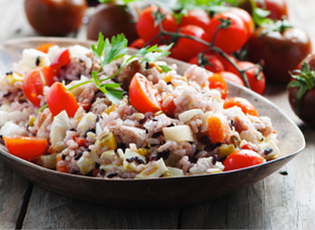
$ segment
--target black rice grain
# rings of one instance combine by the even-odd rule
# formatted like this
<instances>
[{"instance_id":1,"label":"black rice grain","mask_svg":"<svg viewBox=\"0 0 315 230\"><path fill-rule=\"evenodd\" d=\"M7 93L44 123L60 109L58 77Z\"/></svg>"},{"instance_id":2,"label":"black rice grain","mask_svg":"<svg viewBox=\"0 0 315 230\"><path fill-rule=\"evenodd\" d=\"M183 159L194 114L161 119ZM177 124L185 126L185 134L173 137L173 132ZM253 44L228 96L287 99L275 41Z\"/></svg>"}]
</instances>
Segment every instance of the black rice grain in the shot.
<instances>
[{"instance_id":1,"label":"black rice grain","mask_svg":"<svg viewBox=\"0 0 315 230\"><path fill-rule=\"evenodd\" d=\"M157 156L157 160L161 158L163 158L163 160L166 160L170 155L171 151L169 150L165 150L161 152L158 152Z\"/></svg>"},{"instance_id":2,"label":"black rice grain","mask_svg":"<svg viewBox=\"0 0 315 230\"><path fill-rule=\"evenodd\" d=\"M272 148L268 148L264 150L264 155L266 155L270 154L273 150Z\"/></svg>"},{"instance_id":3,"label":"black rice grain","mask_svg":"<svg viewBox=\"0 0 315 230\"><path fill-rule=\"evenodd\" d=\"M162 135L164 133L161 131L157 131L159 132L153 133L151 137L154 138L156 138Z\"/></svg>"},{"instance_id":4,"label":"black rice grain","mask_svg":"<svg viewBox=\"0 0 315 230\"><path fill-rule=\"evenodd\" d=\"M61 160L65 160L66 159L66 155L62 154L61 159Z\"/></svg>"},{"instance_id":5,"label":"black rice grain","mask_svg":"<svg viewBox=\"0 0 315 230\"><path fill-rule=\"evenodd\" d=\"M106 176L108 178L112 178L117 176L119 174L117 173L111 173Z\"/></svg>"},{"instance_id":6,"label":"black rice grain","mask_svg":"<svg viewBox=\"0 0 315 230\"><path fill-rule=\"evenodd\" d=\"M37 56L35 64L37 65L35 66L39 66L40 62L40 58L41 57Z\"/></svg>"},{"instance_id":7,"label":"black rice grain","mask_svg":"<svg viewBox=\"0 0 315 230\"><path fill-rule=\"evenodd\" d=\"M73 158L76 160L78 160L82 157L83 153L81 152L80 152Z\"/></svg>"}]
</instances>

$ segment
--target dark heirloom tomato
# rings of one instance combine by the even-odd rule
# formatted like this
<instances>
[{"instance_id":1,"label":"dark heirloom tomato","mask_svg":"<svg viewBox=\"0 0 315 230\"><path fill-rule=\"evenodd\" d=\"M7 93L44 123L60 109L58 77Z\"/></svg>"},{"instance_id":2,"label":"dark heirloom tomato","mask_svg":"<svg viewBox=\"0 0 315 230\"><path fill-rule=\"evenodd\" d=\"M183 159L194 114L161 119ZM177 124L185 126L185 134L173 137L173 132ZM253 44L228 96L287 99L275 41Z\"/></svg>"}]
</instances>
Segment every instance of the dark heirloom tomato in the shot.
<instances>
[{"instance_id":1,"label":"dark heirloom tomato","mask_svg":"<svg viewBox=\"0 0 315 230\"><path fill-rule=\"evenodd\" d=\"M79 28L82 23L82 19L84 16L87 6L86 0L25 0L24 5L27 18L32 27L38 32L43 35L51 36L55 36L64 35L75 30Z\"/></svg>"},{"instance_id":2,"label":"dark heirloom tomato","mask_svg":"<svg viewBox=\"0 0 315 230\"><path fill-rule=\"evenodd\" d=\"M306 123L315 128L315 86L314 55L309 55L305 60L302 65L300 70L293 71L293 77L294 77L288 86L288 92L289 100L291 107L297 116Z\"/></svg>"},{"instance_id":3,"label":"dark heirloom tomato","mask_svg":"<svg viewBox=\"0 0 315 230\"><path fill-rule=\"evenodd\" d=\"M134 9L130 6L126 5L112 3L110 4L101 4L96 7L95 11L91 17L90 17L87 29L87 38L93 40L98 40L99 33L102 32L105 38L110 38L115 35L123 33L130 43L136 39L137 39L136 24L135 25L136 17L136 13Z\"/></svg>"},{"instance_id":4,"label":"dark heirloom tomato","mask_svg":"<svg viewBox=\"0 0 315 230\"><path fill-rule=\"evenodd\" d=\"M288 17L288 12L287 5L285 1L286 0L254 0L255 4L256 2L257 7L270 11L270 13L268 16L268 18L275 20L281 20L284 15L287 19ZM249 0L247 0L240 4L239 7L244 9L250 13L252 12L252 8Z\"/></svg>"},{"instance_id":5,"label":"dark heirloom tomato","mask_svg":"<svg viewBox=\"0 0 315 230\"><path fill-rule=\"evenodd\" d=\"M291 79L289 72L296 68L296 67L312 50L311 42L307 34L300 29L293 27L284 29L284 31L272 31L268 28L260 27L254 33L248 42L248 59L252 62L256 63L262 61L263 63L263 71L268 82L288 83Z\"/></svg>"}]
</instances>

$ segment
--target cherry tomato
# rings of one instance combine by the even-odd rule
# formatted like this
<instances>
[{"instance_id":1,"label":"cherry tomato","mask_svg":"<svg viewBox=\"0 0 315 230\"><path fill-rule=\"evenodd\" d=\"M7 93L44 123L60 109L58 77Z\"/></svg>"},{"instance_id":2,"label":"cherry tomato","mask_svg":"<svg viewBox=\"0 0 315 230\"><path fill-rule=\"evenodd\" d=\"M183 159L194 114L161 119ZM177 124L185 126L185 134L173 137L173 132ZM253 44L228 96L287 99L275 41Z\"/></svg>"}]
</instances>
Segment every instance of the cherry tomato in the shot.
<instances>
[{"instance_id":1,"label":"cherry tomato","mask_svg":"<svg viewBox=\"0 0 315 230\"><path fill-rule=\"evenodd\" d=\"M139 73L136 73L133 77L130 83L129 90L129 99L132 106L137 110L142 113L151 112L156 112L160 110L161 109L159 95L158 91L156 90L152 84L146 77Z\"/></svg>"},{"instance_id":2,"label":"cherry tomato","mask_svg":"<svg viewBox=\"0 0 315 230\"><path fill-rule=\"evenodd\" d=\"M236 84L241 86L245 86L245 85L242 79L237 75L231 72L223 71L224 72L220 72L220 74L224 79L225 80L230 81Z\"/></svg>"},{"instance_id":3,"label":"cherry tomato","mask_svg":"<svg viewBox=\"0 0 315 230\"><path fill-rule=\"evenodd\" d=\"M251 150L245 149L241 150L239 150L234 152L227 156L223 163L224 167L224 171L227 171L239 169L248 167L264 163L265 161L265 159L260 155L258 153Z\"/></svg>"},{"instance_id":4,"label":"cherry tomato","mask_svg":"<svg viewBox=\"0 0 315 230\"><path fill-rule=\"evenodd\" d=\"M265 88L266 82L264 74L259 68L260 67L255 66L255 64L250 62L244 61L240 61L238 64L239 68L242 70L246 70L246 72L245 72L250 88L250 89L259 94L262 94ZM239 75L241 77L239 73L236 74Z\"/></svg>"},{"instance_id":5,"label":"cherry tomato","mask_svg":"<svg viewBox=\"0 0 315 230\"><path fill-rule=\"evenodd\" d=\"M257 7L261 8L265 10L268 10L270 13L267 17L274 20L281 20L283 17L288 18L288 12L287 5L285 0L254 0L255 4L256 2ZM251 14L252 12L252 8L251 4L249 0L245 0L247 1L243 1L243 3L239 5L239 7L244 9Z\"/></svg>"},{"instance_id":6,"label":"cherry tomato","mask_svg":"<svg viewBox=\"0 0 315 230\"><path fill-rule=\"evenodd\" d=\"M264 62L263 71L268 82L288 83L291 79L289 72L296 68L296 67L308 54L312 52L312 48L310 40L307 34L303 31L295 27L289 28L282 28L279 21L280 30L273 31L266 27L261 27L256 30L248 42L247 56L250 62L257 63L260 61Z\"/></svg>"},{"instance_id":7,"label":"cherry tomato","mask_svg":"<svg viewBox=\"0 0 315 230\"><path fill-rule=\"evenodd\" d=\"M58 72L61 68L65 66L69 63L71 59L70 57L70 53L69 49L67 49L62 52L52 61L51 65L50 65L52 69L56 72Z\"/></svg>"},{"instance_id":8,"label":"cherry tomato","mask_svg":"<svg viewBox=\"0 0 315 230\"><path fill-rule=\"evenodd\" d=\"M82 22L87 6L86 0L25 0L24 5L26 15L29 22L34 29L38 32L43 35L51 36L55 36L64 35L77 29L81 26Z\"/></svg>"},{"instance_id":9,"label":"cherry tomato","mask_svg":"<svg viewBox=\"0 0 315 230\"><path fill-rule=\"evenodd\" d=\"M220 13L216 14L212 19L210 23L207 31L210 36L210 41L214 40L214 45L220 48L227 53L232 53L238 50L244 46L248 39L248 32L246 28L245 24L241 17L236 14L232 12L227 11ZM225 28L219 28L222 20L227 21L228 18L231 24Z\"/></svg>"},{"instance_id":10,"label":"cherry tomato","mask_svg":"<svg viewBox=\"0 0 315 230\"><path fill-rule=\"evenodd\" d=\"M211 55L205 54L202 58L198 55L191 59L190 59L189 63L191 64L195 64L205 68L206 69L214 73L218 73L224 70L224 68L223 64L218 57Z\"/></svg>"},{"instance_id":11,"label":"cherry tomato","mask_svg":"<svg viewBox=\"0 0 315 230\"><path fill-rule=\"evenodd\" d=\"M217 89L221 94L221 98L224 99L227 97L227 91L228 91L226 83L224 79L220 74L216 73L213 74L213 75L208 78L209 86L210 89Z\"/></svg>"},{"instance_id":12,"label":"cherry tomato","mask_svg":"<svg viewBox=\"0 0 315 230\"><path fill-rule=\"evenodd\" d=\"M208 48L206 45L202 43L189 38L180 37L177 41L175 45L171 48L171 52L170 56L177 59L184 61L188 61L195 56L204 51ZM208 35L201 27L193 25L188 25L183 27L182 26L179 30L180 35L181 34L188 35L204 40L204 41L208 41L209 39Z\"/></svg>"},{"instance_id":13,"label":"cherry tomato","mask_svg":"<svg viewBox=\"0 0 315 230\"><path fill-rule=\"evenodd\" d=\"M47 145L47 141L45 138L16 136L4 136L4 139L5 145L10 153L16 156L26 160L30 160L38 156L43 155L46 151Z\"/></svg>"},{"instance_id":14,"label":"cherry tomato","mask_svg":"<svg viewBox=\"0 0 315 230\"><path fill-rule=\"evenodd\" d=\"M209 25L211 19L210 18L206 11L199 9L191 9L193 10L188 10L188 11L181 19L180 24L179 22L179 27L182 27L188 25L195 25L200 27L206 30Z\"/></svg>"},{"instance_id":15,"label":"cherry tomato","mask_svg":"<svg viewBox=\"0 0 315 230\"><path fill-rule=\"evenodd\" d=\"M94 12L89 19L87 30L87 38L93 40L98 40L99 33L101 32L105 38L110 38L119 34L123 33L128 40L130 42L134 41L138 37L136 29L136 22L135 24L137 14L132 6L125 4L120 4L113 1L112 3L104 4L100 4L96 7Z\"/></svg>"},{"instance_id":16,"label":"cherry tomato","mask_svg":"<svg viewBox=\"0 0 315 230\"><path fill-rule=\"evenodd\" d=\"M67 89L63 84L59 82L55 82L50 88L47 94L47 103L50 110L53 116L57 115L64 110L66 111L69 117L74 117L75 114L79 107L79 105L75 97Z\"/></svg>"},{"instance_id":17,"label":"cherry tomato","mask_svg":"<svg viewBox=\"0 0 315 230\"><path fill-rule=\"evenodd\" d=\"M36 49L42 52L47 53L48 53L50 47L55 46L55 44L51 43L45 43L43 44L38 46Z\"/></svg>"},{"instance_id":18,"label":"cherry tomato","mask_svg":"<svg viewBox=\"0 0 315 230\"><path fill-rule=\"evenodd\" d=\"M34 69L27 73L24 79L23 86L23 90L26 97L30 102L36 106L39 106L41 101L41 97L43 94L43 90L44 86L49 86L53 84L54 82L54 78L55 74L53 70L50 66L44 66L42 67L38 67Z\"/></svg>"},{"instance_id":19,"label":"cherry tomato","mask_svg":"<svg viewBox=\"0 0 315 230\"><path fill-rule=\"evenodd\" d=\"M159 8L155 5L151 5L143 10L140 14L138 20L136 24L136 29L138 34L140 38L144 39L145 43L150 41L156 36L160 33L159 25L156 23L153 15L157 13L160 9L161 13L165 14L165 17L161 24L162 28L166 31L170 32L174 32L177 30L177 26L176 22L174 18L171 14L165 12L163 9ZM161 40L161 38L158 38L151 42L154 44L155 43L159 43ZM164 41L169 39L168 35L163 37Z\"/></svg>"},{"instance_id":20,"label":"cherry tomato","mask_svg":"<svg viewBox=\"0 0 315 230\"><path fill-rule=\"evenodd\" d=\"M129 47L139 49L143 48L145 44L145 41L143 39L139 38L137 39L130 44Z\"/></svg>"},{"instance_id":21,"label":"cherry tomato","mask_svg":"<svg viewBox=\"0 0 315 230\"><path fill-rule=\"evenodd\" d=\"M224 103L223 108L226 109L236 106L242 109L242 110L244 114L248 114L254 116L259 116L259 115L256 109L247 99L239 97L228 98Z\"/></svg>"},{"instance_id":22,"label":"cherry tomato","mask_svg":"<svg viewBox=\"0 0 315 230\"><path fill-rule=\"evenodd\" d=\"M230 11L238 15L243 21L247 30L248 35L248 39L253 33L255 28L255 26L254 22L250 14L246 11L240 8L234 7L229 10Z\"/></svg>"}]
</instances>

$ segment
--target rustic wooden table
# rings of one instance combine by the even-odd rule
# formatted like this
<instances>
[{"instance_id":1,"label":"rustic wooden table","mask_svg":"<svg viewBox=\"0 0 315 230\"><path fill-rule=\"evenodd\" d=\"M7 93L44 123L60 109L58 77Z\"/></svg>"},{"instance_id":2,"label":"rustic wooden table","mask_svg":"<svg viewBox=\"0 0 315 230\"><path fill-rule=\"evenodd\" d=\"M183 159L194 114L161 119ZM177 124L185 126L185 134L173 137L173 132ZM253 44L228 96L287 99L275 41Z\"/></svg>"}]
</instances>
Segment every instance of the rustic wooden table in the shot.
<instances>
[{"instance_id":1,"label":"rustic wooden table","mask_svg":"<svg viewBox=\"0 0 315 230\"><path fill-rule=\"evenodd\" d=\"M7 229L21 228L26 229L37 229L50 228L55 229L94 228L157 228L162 229L190 228L233 229L315 229L315 132L296 117L291 110L287 98L287 93L285 89L280 87L268 86L264 95L285 111L298 125L304 134L307 142L306 148L287 165L264 180L238 192L209 202L182 208L164 209L160 210L126 209L118 209L98 206L76 201L50 193L38 186L32 184L9 168L0 161L0 229ZM29 25L24 14L23 0L0 0L0 43L13 38L32 36L38 36ZM287 0L289 9L290 21L295 25L307 31L311 38L315 48L315 16L312 11L315 7L315 0ZM86 40L85 25L80 30L68 36L76 37L82 40Z\"/></svg>"}]
</instances>

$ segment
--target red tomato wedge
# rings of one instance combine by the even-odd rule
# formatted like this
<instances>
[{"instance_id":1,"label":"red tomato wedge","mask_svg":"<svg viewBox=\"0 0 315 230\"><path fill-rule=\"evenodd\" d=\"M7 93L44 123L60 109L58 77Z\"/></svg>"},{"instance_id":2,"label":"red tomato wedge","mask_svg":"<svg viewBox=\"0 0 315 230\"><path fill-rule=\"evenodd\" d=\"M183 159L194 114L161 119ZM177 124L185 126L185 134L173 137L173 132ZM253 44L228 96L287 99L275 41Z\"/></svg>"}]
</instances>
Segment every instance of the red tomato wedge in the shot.
<instances>
[{"instance_id":1,"label":"red tomato wedge","mask_svg":"<svg viewBox=\"0 0 315 230\"><path fill-rule=\"evenodd\" d=\"M236 170L237 169L248 167L255 165L261 164L265 162L265 159L260 155L258 153L251 150L245 149L241 150L239 150L228 155L226 159L224 160L223 165L225 166L224 171Z\"/></svg>"},{"instance_id":2,"label":"red tomato wedge","mask_svg":"<svg viewBox=\"0 0 315 230\"><path fill-rule=\"evenodd\" d=\"M226 109L236 106L242 109L243 113L245 114L249 114L253 116L259 116L259 115L256 109L247 99L239 97L233 97L235 98L230 98L224 102L223 108Z\"/></svg>"},{"instance_id":3,"label":"red tomato wedge","mask_svg":"<svg viewBox=\"0 0 315 230\"><path fill-rule=\"evenodd\" d=\"M44 86L49 86L53 84L54 82L54 76L55 76L54 72L51 67L47 66L42 66L44 67L38 67L32 70L26 74L23 84L23 90L25 95L29 101L33 104L37 106L39 106L41 101L40 96L44 95L43 94L43 90Z\"/></svg>"},{"instance_id":4,"label":"red tomato wedge","mask_svg":"<svg viewBox=\"0 0 315 230\"><path fill-rule=\"evenodd\" d=\"M227 90L227 85L224 79L220 74L216 73L213 74L213 75L208 78L209 86L210 89L214 89L218 90L221 94L221 98L224 99L227 97L227 93L228 89Z\"/></svg>"},{"instance_id":5,"label":"red tomato wedge","mask_svg":"<svg viewBox=\"0 0 315 230\"><path fill-rule=\"evenodd\" d=\"M56 44L52 43L44 43L46 44L39 45L36 49L39 51L46 53L48 53L50 47L54 46Z\"/></svg>"},{"instance_id":6,"label":"red tomato wedge","mask_svg":"<svg viewBox=\"0 0 315 230\"><path fill-rule=\"evenodd\" d=\"M159 97L160 99L160 96L158 92L154 87L152 84L146 77L139 73L136 73L133 77L130 84L129 89L129 99L132 106L137 110L142 113L151 112L155 113L161 109L160 102Z\"/></svg>"},{"instance_id":7,"label":"red tomato wedge","mask_svg":"<svg viewBox=\"0 0 315 230\"><path fill-rule=\"evenodd\" d=\"M4 136L4 139L5 145L11 154L26 160L30 160L38 156L43 155L46 151L47 145L47 141L45 138L31 137L11 136Z\"/></svg>"},{"instance_id":8,"label":"red tomato wedge","mask_svg":"<svg viewBox=\"0 0 315 230\"><path fill-rule=\"evenodd\" d=\"M63 67L67 65L70 61L71 60L70 53L69 49L67 49L65 50L58 55L52 62L50 66L51 66L51 67L54 71L58 71Z\"/></svg>"},{"instance_id":9,"label":"red tomato wedge","mask_svg":"<svg viewBox=\"0 0 315 230\"><path fill-rule=\"evenodd\" d=\"M59 82L55 82L51 87L48 92L47 97L47 103L50 110L53 115L54 116L58 115L61 111L65 110L67 113L69 117L73 117L78 109L79 105L76 99L73 94L69 91L67 89L63 84Z\"/></svg>"},{"instance_id":10,"label":"red tomato wedge","mask_svg":"<svg viewBox=\"0 0 315 230\"><path fill-rule=\"evenodd\" d=\"M223 114L213 114L208 117L208 136L212 144L213 143L214 144L223 142L229 135L230 129L229 124L226 118Z\"/></svg>"}]
</instances>

